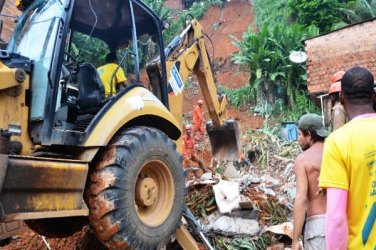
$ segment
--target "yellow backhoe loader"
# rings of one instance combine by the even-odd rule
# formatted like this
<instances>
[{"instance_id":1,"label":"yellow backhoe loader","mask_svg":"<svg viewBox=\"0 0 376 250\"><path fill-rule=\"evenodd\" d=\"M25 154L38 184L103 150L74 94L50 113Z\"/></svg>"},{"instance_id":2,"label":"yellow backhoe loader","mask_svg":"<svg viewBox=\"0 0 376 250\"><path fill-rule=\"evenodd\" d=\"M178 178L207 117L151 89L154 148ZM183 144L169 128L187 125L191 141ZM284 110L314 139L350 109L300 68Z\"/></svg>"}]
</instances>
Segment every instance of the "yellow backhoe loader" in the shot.
<instances>
[{"instance_id":1,"label":"yellow backhoe loader","mask_svg":"<svg viewBox=\"0 0 376 250\"><path fill-rule=\"evenodd\" d=\"M71 234L89 223L93 228L99 240L110 249L155 249L164 247L175 234L183 249L197 249L194 241L181 222L184 209L184 193L185 187L181 159L182 112L184 83L191 71L197 75L212 121L207 126L214 155L220 159L236 159L239 155L239 139L236 121L226 119L226 96L218 96L204 40L204 32L196 20L191 21L183 32L164 50L162 35L164 25L158 16L140 0L24 0L19 2L23 10L6 50L0 51L0 221L24 220L27 225L36 232L51 237L63 237ZM96 48L90 47L90 39L101 41L108 51L121 53L120 64L132 65L133 81L115 95L106 98L102 82L95 67L84 55L96 56ZM151 89L145 88L140 82L140 66L146 53L141 46L143 41L150 41L155 46L150 54L154 59L146 67ZM81 43L74 42L77 37L82 38ZM115 84L113 73L110 85Z\"/></svg>"}]
</instances>

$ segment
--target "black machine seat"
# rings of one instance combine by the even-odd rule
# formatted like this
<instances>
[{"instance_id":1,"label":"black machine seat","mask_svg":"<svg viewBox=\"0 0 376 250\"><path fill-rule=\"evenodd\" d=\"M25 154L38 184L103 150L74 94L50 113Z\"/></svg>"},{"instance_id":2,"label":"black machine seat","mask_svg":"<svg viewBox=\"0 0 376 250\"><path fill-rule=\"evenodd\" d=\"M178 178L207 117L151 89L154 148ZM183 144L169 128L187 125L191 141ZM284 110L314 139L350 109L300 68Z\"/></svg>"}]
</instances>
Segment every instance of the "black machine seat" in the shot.
<instances>
[{"instance_id":1,"label":"black machine seat","mask_svg":"<svg viewBox=\"0 0 376 250\"><path fill-rule=\"evenodd\" d=\"M92 64L88 63L83 63L78 66L78 72L77 77L79 94L76 103L78 107L80 113L85 113L83 114L91 113L95 113L101 108L103 103L105 99L105 93L103 84L98 74L96 68Z\"/></svg>"}]
</instances>

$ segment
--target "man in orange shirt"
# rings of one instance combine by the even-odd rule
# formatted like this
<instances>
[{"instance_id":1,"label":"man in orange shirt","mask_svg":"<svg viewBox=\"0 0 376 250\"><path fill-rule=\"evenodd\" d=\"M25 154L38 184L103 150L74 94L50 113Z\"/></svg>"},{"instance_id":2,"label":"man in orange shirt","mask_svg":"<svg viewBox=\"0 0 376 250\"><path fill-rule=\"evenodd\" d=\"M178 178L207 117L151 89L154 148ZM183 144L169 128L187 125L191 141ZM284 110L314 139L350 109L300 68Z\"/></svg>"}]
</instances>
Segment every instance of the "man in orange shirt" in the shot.
<instances>
[{"instance_id":1,"label":"man in orange shirt","mask_svg":"<svg viewBox=\"0 0 376 250\"><path fill-rule=\"evenodd\" d=\"M201 169L205 172L206 171L201 161L198 159L195 147L195 144L194 139L192 135L192 129L191 125L186 125L185 129L185 133L183 136L183 151L182 149L183 157L183 168L185 169L189 168L189 165L190 161L197 163Z\"/></svg>"},{"instance_id":2,"label":"man in orange shirt","mask_svg":"<svg viewBox=\"0 0 376 250\"><path fill-rule=\"evenodd\" d=\"M196 134L196 139L200 141L203 139L203 135L204 131L202 127L202 123L205 121L202 115L202 109L201 109L203 105L203 100L199 100L197 105L193 113L193 124L194 128L193 129L193 133ZM198 132L198 135L195 133Z\"/></svg>"}]
</instances>

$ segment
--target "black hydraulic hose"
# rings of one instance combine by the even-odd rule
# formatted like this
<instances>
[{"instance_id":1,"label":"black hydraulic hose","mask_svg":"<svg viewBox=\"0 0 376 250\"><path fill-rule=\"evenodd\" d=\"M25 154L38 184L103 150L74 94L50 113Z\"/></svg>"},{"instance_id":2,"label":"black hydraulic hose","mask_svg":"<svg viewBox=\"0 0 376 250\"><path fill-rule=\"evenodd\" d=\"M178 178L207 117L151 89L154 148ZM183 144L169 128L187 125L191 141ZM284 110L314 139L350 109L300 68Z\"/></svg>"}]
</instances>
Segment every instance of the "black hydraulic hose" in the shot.
<instances>
[{"instance_id":1,"label":"black hydraulic hose","mask_svg":"<svg viewBox=\"0 0 376 250\"><path fill-rule=\"evenodd\" d=\"M207 37L211 44L212 48L212 58L211 60L213 63L215 58L214 55L215 50L214 49L214 45L210 37L205 33L203 34Z\"/></svg>"}]
</instances>

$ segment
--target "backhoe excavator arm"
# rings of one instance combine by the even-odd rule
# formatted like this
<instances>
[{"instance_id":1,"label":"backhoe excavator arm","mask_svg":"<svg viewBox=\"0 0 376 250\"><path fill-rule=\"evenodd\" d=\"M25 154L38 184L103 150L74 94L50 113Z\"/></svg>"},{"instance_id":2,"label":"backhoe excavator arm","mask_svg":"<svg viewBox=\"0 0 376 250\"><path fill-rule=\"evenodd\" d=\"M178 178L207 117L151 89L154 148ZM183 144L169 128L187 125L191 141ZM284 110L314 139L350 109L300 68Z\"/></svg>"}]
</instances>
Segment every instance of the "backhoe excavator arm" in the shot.
<instances>
[{"instance_id":1,"label":"backhoe excavator arm","mask_svg":"<svg viewBox=\"0 0 376 250\"><path fill-rule=\"evenodd\" d=\"M201 25L197 20L192 20L181 34L175 38L165 50L168 79L170 78L170 70L173 65L177 66L180 75L183 82L187 81L188 77L191 72L197 76L203 96L209 112L210 117L212 120L214 127L219 127L223 125L225 119L227 119L227 114L226 110L227 100L225 95L219 95L217 89L209 57L205 43L205 34Z\"/></svg>"},{"instance_id":2,"label":"backhoe excavator arm","mask_svg":"<svg viewBox=\"0 0 376 250\"><path fill-rule=\"evenodd\" d=\"M220 160L238 160L240 156L240 148L241 148L238 124L235 120L228 120L226 109L227 103L226 96L218 93L216 84L205 42L205 34L201 25L197 20L192 20L180 35L175 38L167 47L165 51L167 77L171 91L170 90L169 97L170 110L182 127L183 122L182 117L183 98L182 91L190 73L196 74L211 120L206 125L211 145L213 158Z\"/></svg>"}]
</instances>

